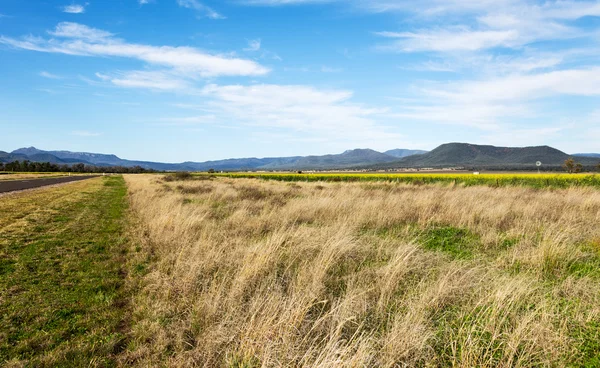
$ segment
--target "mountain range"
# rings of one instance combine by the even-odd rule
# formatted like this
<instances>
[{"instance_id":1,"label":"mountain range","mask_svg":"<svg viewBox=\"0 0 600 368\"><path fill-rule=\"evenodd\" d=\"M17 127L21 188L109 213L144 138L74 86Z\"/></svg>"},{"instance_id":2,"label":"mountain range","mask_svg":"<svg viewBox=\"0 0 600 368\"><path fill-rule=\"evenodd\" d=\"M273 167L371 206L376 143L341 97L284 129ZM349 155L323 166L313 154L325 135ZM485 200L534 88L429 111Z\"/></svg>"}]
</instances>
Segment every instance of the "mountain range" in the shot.
<instances>
[{"instance_id":1,"label":"mountain range","mask_svg":"<svg viewBox=\"0 0 600 368\"><path fill-rule=\"evenodd\" d=\"M581 157L585 157L600 158L600 153L577 153L579 154L575 154L572 156Z\"/></svg>"},{"instance_id":2,"label":"mountain range","mask_svg":"<svg viewBox=\"0 0 600 368\"><path fill-rule=\"evenodd\" d=\"M432 168L457 167L501 169L519 169L534 168L537 161L541 162L543 167L560 167L567 159L572 158L583 165L592 166L600 163L600 158L579 156L574 157L557 149L547 146L525 147L521 148L513 147L499 147L487 145L478 145L462 143L450 143L444 144L425 154L410 156L395 162L377 165L381 168L421 168L425 167Z\"/></svg>"},{"instance_id":3,"label":"mountain range","mask_svg":"<svg viewBox=\"0 0 600 368\"><path fill-rule=\"evenodd\" d=\"M0 151L0 162L20 161L27 160L37 162L49 162L57 164L67 164L80 163L98 166L122 166L127 167L140 166L144 168L162 171L206 171L210 169L222 171L247 170L304 170L315 169L319 170L336 169L344 169L395 161L403 157L426 152L415 150L397 149L382 153L369 149L361 149L349 150L340 154L317 156L274 157L270 158L244 158L202 162L165 163L145 161L135 161L122 159L115 155L81 152L59 151L45 151L32 147L16 149L10 153Z\"/></svg>"},{"instance_id":4,"label":"mountain range","mask_svg":"<svg viewBox=\"0 0 600 368\"><path fill-rule=\"evenodd\" d=\"M20 161L27 160L35 162L48 162L56 164L69 164L80 163L97 166L121 166L128 167L139 166L160 171L206 171L212 169L219 171L266 170L324 170L347 169L390 169L413 168L438 168L453 167L503 169L534 169L536 161L541 161L545 167L560 167L566 159L576 156L576 160L586 166L592 166L600 163L600 154L578 154L572 156L554 148L547 146L515 148L478 145L463 143L449 143L440 146L430 152L417 150L396 149L384 152L367 149L359 149L349 150L342 153L318 156L303 156L260 158L245 158L200 162L167 163L126 160L115 155L81 152L59 151L46 151L31 147L18 149L10 153L0 151L0 162Z\"/></svg>"}]
</instances>

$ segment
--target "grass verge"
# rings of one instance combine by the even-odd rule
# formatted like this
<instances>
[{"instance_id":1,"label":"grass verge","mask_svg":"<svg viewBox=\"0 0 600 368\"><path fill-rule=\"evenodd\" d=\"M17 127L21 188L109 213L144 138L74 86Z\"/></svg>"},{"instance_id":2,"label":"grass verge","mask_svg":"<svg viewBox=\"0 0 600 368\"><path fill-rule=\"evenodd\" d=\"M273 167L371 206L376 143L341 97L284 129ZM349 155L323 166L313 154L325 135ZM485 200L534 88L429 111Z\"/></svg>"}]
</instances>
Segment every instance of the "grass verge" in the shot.
<instances>
[{"instance_id":1,"label":"grass verge","mask_svg":"<svg viewBox=\"0 0 600 368\"><path fill-rule=\"evenodd\" d=\"M124 344L123 325L125 319L122 269L126 240L123 235L127 191L123 177L109 177L88 180L64 186L6 197L0 200L0 314L0 365L13 366L115 366L115 357Z\"/></svg>"}]
</instances>

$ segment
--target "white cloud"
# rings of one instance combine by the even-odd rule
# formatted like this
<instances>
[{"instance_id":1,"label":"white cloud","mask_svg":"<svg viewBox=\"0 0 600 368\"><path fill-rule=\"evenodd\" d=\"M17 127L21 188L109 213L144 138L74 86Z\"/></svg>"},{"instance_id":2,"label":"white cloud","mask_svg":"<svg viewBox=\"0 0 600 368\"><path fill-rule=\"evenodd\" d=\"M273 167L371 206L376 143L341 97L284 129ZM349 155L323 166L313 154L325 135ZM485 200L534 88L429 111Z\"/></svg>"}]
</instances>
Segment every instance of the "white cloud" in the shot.
<instances>
[{"instance_id":1,"label":"white cloud","mask_svg":"<svg viewBox=\"0 0 600 368\"><path fill-rule=\"evenodd\" d=\"M431 51L435 52L476 51L499 47L518 48L540 41L551 40L581 38L590 36L590 32L582 28L578 28L571 22L584 16L600 16L600 3L593 1L578 1L572 0L540 2L530 0L526 1L507 0L489 1L427 0L412 4L405 1L392 1L374 0L365 7L373 11L402 11L411 13L420 18L420 24L432 23L434 26L409 32L378 32L377 34L384 37L397 38L397 40L382 46L383 49L406 52L418 52ZM463 24L457 26L455 17L458 17Z\"/></svg>"},{"instance_id":2,"label":"white cloud","mask_svg":"<svg viewBox=\"0 0 600 368\"><path fill-rule=\"evenodd\" d=\"M255 52L260 50L261 48L261 39L257 39L253 40L249 40L248 43L248 47L244 49L246 51Z\"/></svg>"},{"instance_id":3,"label":"white cloud","mask_svg":"<svg viewBox=\"0 0 600 368\"><path fill-rule=\"evenodd\" d=\"M198 11L196 12L202 16L205 16L212 19L226 19L226 18L211 8L203 4L196 0L177 0L178 5L182 7L192 9Z\"/></svg>"},{"instance_id":4,"label":"white cloud","mask_svg":"<svg viewBox=\"0 0 600 368\"><path fill-rule=\"evenodd\" d=\"M149 0L138 0L139 5L144 5L149 3Z\"/></svg>"},{"instance_id":5,"label":"white cloud","mask_svg":"<svg viewBox=\"0 0 600 368\"><path fill-rule=\"evenodd\" d=\"M47 71L43 71L39 73L40 76L45 78L52 79L62 79L62 77L48 72Z\"/></svg>"},{"instance_id":6,"label":"white cloud","mask_svg":"<svg viewBox=\"0 0 600 368\"><path fill-rule=\"evenodd\" d=\"M87 131L79 130L77 131L72 131L70 134L74 136L83 137L97 137L102 135L102 133Z\"/></svg>"},{"instance_id":7,"label":"white cloud","mask_svg":"<svg viewBox=\"0 0 600 368\"><path fill-rule=\"evenodd\" d=\"M25 37L21 39L0 36L0 43L22 49L43 52L85 56L108 57L119 57L135 59L154 65L169 67L192 78L197 77L242 76L258 76L267 74L270 70L253 61L217 54L212 54L190 47L153 46L149 45L128 43L115 37L109 32L74 23L65 22L58 25L55 30L48 33L60 39L46 39L35 37Z\"/></svg>"},{"instance_id":8,"label":"white cloud","mask_svg":"<svg viewBox=\"0 0 600 368\"><path fill-rule=\"evenodd\" d=\"M510 75L505 77L480 81L466 81L453 83L446 86L438 85L434 88L427 91L431 96L457 101L482 102L499 101L520 102L558 95L587 96L600 96L600 67L593 67L584 69L573 69L554 71L543 73L523 75Z\"/></svg>"},{"instance_id":9,"label":"white cloud","mask_svg":"<svg viewBox=\"0 0 600 368\"><path fill-rule=\"evenodd\" d=\"M400 135L376 122L376 117L386 113L388 109L370 108L351 102L353 92L344 90L321 90L310 86L290 85L254 85L250 86L234 85L223 86L215 85L207 85L201 93L212 100L209 106L220 111L221 119L257 126L278 129L290 130L303 134L337 141L370 142L378 141L378 145L399 139Z\"/></svg>"},{"instance_id":10,"label":"white cloud","mask_svg":"<svg viewBox=\"0 0 600 368\"><path fill-rule=\"evenodd\" d=\"M105 31L89 27L81 24L69 22L62 22L57 25L54 30L48 32L51 36L62 38L82 39L84 40L94 42L108 42L110 38L114 36L112 33Z\"/></svg>"},{"instance_id":11,"label":"white cloud","mask_svg":"<svg viewBox=\"0 0 600 368\"><path fill-rule=\"evenodd\" d=\"M419 121L467 126L487 130L499 130L515 121L526 119L539 119L547 116L546 107L541 101L559 96L600 96L600 66L583 69L574 69L526 74L514 74L496 78L439 83L431 82L417 89L414 94L417 98L402 101L390 116L407 121ZM555 122L558 117L553 116L550 120ZM573 112L568 113L574 118Z\"/></svg>"},{"instance_id":12,"label":"white cloud","mask_svg":"<svg viewBox=\"0 0 600 368\"><path fill-rule=\"evenodd\" d=\"M80 14L85 12L85 5L73 4L72 5L68 5L63 7L63 12L67 13L76 14Z\"/></svg>"},{"instance_id":13,"label":"white cloud","mask_svg":"<svg viewBox=\"0 0 600 368\"><path fill-rule=\"evenodd\" d=\"M406 52L431 51L443 52L460 50L469 51L499 47L512 47L517 46L520 42L520 38L518 32L510 30L508 31L475 31L462 27L458 29L448 30L428 30L421 32L403 32L399 33L391 32L378 32L377 34L382 37L399 39L400 40L387 45L379 47L384 50L394 50Z\"/></svg>"},{"instance_id":14,"label":"white cloud","mask_svg":"<svg viewBox=\"0 0 600 368\"><path fill-rule=\"evenodd\" d=\"M195 125L214 124L217 118L213 115L199 115L201 116L179 117L175 117L163 118L159 120L163 122L162 125L175 126L186 126Z\"/></svg>"},{"instance_id":15,"label":"white cloud","mask_svg":"<svg viewBox=\"0 0 600 368\"><path fill-rule=\"evenodd\" d=\"M321 68L321 72L326 73L339 73L343 72L343 69L341 68L337 68L325 66L322 66Z\"/></svg>"},{"instance_id":16,"label":"white cloud","mask_svg":"<svg viewBox=\"0 0 600 368\"><path fill-rule=\"evenodd\" d=\"M115 76L108 76L97 73L97 76L104 81L109 81L116 86L128 88L138 88L162 91L181 91L190 88L188 82L183 79L178 78L167 72L153 71L131 71Z\"/></svg>"}]
</instances>

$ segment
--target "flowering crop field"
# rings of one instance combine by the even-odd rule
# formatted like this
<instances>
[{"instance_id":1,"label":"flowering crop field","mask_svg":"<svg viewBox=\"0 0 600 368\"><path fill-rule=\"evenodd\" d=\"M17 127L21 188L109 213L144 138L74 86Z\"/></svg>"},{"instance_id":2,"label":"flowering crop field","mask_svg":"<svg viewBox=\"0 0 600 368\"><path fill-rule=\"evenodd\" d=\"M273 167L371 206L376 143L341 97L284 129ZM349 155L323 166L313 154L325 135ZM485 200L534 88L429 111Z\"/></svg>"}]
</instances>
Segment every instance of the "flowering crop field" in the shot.
<instances>
[{"instance_id":1,"label":"flowering crop field","mask_svg":"<svg viewBox=\"0 0 600 368\"><path fill-rule=\"evenodd\" d=\"M476 175L468 173L422 173L408 174L400 173L396 174L392 173L310 173L306 174L284 173L222 173L213 175L224 177L235 178L255 178L269 180L296 182L314 182L318 181L329 182L395 182L413 184L447 183L468 186L478 185L499 186L524 186L540 188L548 187L559 188L565 188L577 186L600 187L600 175L592 174L564 174L548 173L540 174L534 173L484 174Z\"/></svg>"}]
</instances>

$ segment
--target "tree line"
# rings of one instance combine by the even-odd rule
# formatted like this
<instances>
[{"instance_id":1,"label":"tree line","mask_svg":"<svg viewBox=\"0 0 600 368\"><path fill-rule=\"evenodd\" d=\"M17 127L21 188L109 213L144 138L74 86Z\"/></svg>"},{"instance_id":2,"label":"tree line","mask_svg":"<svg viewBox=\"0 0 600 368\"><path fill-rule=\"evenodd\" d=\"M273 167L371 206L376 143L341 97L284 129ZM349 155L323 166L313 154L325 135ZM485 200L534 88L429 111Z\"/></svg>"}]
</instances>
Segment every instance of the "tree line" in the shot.
<instances>
[{"instance_id":1,"label":"tree line","mask_svg":"<svg viewBox=\"0 0 600 368\"><path fill-rule=\"evenodd\" d=\"M564 170L568 172L569 173L580 173L584 171L584 166L580 163L576 162L573 158L570 158L565 161L563 165ZM597 170L600 171L600 162L596 167Z\"/></svg>"},{"instance_id":2,"label":"tree line","mask_svg":"<svg viewBox=\"0 0 600 368\"><path fill-rule=\"evenodd\" d=\"M48 162L33 162L26 160L24 161L15 161L7 163L0 162L0 171L17 172L61 172L84 173L154 173L158 171L151 169L147 169L140 166L127 167L119 166L111 166L103 167L99 166L87 165L80 163L70 165L66 164L55 164Z\"/></svg>"}]
</instances>

